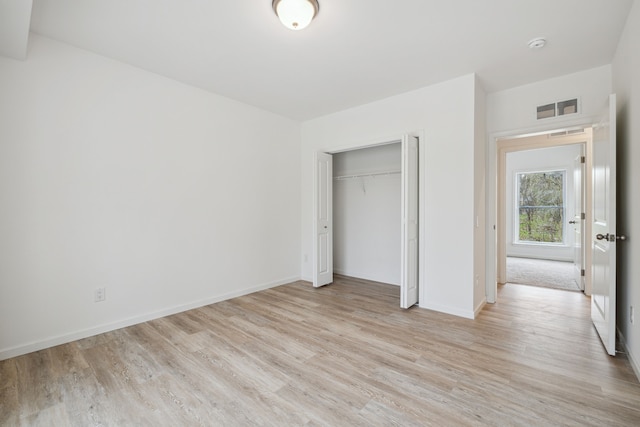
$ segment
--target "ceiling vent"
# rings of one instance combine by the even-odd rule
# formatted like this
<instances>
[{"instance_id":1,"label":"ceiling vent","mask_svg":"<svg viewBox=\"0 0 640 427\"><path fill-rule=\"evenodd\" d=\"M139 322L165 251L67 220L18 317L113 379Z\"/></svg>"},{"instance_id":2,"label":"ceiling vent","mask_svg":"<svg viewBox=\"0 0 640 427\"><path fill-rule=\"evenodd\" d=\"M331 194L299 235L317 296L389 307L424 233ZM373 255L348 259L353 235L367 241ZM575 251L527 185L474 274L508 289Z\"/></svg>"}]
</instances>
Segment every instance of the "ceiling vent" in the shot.
<instances>
[{"instance_id":1,"label":"ceiling vent","mask_svg":"<svg viewBox=\"0 0 640 427\"><path fill-rule=\"evenodd\" d=\"M578 114L578 98L568 100L537 106L537 120L545 119L550 118L572 114Z\"/></svg>"}]
</instances>

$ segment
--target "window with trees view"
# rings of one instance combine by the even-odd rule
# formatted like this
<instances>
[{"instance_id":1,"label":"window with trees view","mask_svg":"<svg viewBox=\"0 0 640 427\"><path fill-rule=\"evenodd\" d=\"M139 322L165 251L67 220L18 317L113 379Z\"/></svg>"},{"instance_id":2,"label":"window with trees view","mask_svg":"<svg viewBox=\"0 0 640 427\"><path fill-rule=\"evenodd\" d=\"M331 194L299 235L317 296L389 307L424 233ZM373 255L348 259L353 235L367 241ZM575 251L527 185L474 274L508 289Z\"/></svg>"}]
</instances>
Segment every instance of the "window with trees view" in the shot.
<instances>
[{"instance_id":1,"label":"window with trees view","mask_svg":"<svg viewBox=\"0 0 640 427\"><path fill-rule=\"evenodd\" d=\"M517 194L517 213L516 227L519 242L561 243L564 241L564 215L565 210L564 201L565 171L547 171L545 172L532 172L520 173L516 174Z\"/></svg>"}]
</instances>

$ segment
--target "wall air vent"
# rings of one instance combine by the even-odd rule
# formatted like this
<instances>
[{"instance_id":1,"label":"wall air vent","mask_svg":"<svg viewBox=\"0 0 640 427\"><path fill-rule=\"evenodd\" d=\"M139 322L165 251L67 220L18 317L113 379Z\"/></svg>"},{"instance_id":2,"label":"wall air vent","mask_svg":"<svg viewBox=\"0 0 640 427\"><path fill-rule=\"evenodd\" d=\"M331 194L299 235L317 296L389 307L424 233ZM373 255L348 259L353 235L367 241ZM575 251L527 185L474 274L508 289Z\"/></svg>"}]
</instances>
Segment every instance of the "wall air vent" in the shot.
<instances>
[{"instance_id":1,"label":"wall air vent","mask_svg":"<svg viewBox=\"0 0 640 427\"><path fill-rule=\"evenodd\" d=\"M537 118L538 120L546 118L555 117L556 115L556 105L557 104L553 103L551 104L543 105L537 107Z\"/></svg>"},{"instance_id":2,"label":"wall air vent","mask_svg":"<svg viewBox=\"0 0 640 427\"><path fill-rule=\"evenodd\" d=\"M577 134L581 134L585 132L586 131L582 128L578 129L568 130L567 133L568 135Z\"/></svg>"},{"instance_id":3,"label":"wall air vent","mask_svg":"<svg viewBox=\"0 0 640 427\"><path fill-rule=\"evenodd\" d=\"M578 98L568 100L537 106L537 120L545 119L578 113Z\"/></svg>"},{"instance_id":4,"label":"wall air vent","mask_svg":"<svg viewBox=\"0 0 640 427\"><path fill-rule=\"evenodd\" d=\"M552 138L563 137L567 135L567 131L558 131L560 132L555 132L548 135L549 138Z\"/></svg>"},{"instance_id":5,"label":"wall air vent","mask_svg":"<svg viewBox=\"0 0 640 427\"><path fill-rule=\"evenodd\" d=\"M563 101L557 103L557 112L559 116L563 115L574 114L578 112L578 99L572 99Z\"/></svg>"},{"instance_id":6,"label":"wall air vent","mask_svg":"<svg viewBox=\"0 0 640 427\"><path fill-rule=\"evenodd\" d=\"M582 134L585 132L583 128L578 128L576 129L564 130L548 134L548 138L555 138L567 136L569 135Z\"/></svg>"}]
</instances>

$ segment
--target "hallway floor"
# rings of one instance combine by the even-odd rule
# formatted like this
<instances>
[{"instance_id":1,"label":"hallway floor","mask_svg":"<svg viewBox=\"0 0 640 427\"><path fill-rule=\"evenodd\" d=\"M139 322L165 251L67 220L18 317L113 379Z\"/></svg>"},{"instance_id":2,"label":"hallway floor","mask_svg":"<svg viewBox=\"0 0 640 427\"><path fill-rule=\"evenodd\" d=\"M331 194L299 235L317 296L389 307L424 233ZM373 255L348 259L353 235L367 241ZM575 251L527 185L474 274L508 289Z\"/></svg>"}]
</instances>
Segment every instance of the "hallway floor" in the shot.
<instances>
[{"instance_id":1,"label":"hallway floor","mask_svg":"<svg viewBox=\"0 0 640 427\"><path fill-rule=\"evenodd\" d=\"M581 291L574 277L574 264L570 262L556 261L526 258L507 257L507 283L521 284L573 291Z\"/></svg>"}]
</instances>

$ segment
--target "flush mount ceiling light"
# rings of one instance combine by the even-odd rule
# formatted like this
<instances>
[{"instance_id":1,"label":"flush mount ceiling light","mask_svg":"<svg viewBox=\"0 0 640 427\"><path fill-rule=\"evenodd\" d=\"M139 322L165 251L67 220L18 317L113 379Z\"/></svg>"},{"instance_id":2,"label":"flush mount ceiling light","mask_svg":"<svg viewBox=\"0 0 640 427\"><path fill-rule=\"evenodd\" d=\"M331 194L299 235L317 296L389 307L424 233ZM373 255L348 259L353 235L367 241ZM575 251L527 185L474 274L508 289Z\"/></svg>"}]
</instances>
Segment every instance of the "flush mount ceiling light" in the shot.
<instances>
[{"instance_id":1,"label":"flush mount ceiling light","mask_svg":"<svg viewBox=\"0 0 640 427\"><path fill-rule=\"evenodd\" d=\"M317 0L273 0L272 5L274 11L284 26L293 30L300 30L306 28L317 14L319 10L319 5Z\"/></svg>"},{"instance_id":2,"label":"flush mount ceiling light","mask_svg":"<svg viewBox=\"0 0 640 427\"><path fill-rule=\"evenodd\" d=\"M533 39L528 42L528 45L530 49L535 50L543 48L546 44L546 39L542 37L538 37Z\"/></svg>"}]
</instances>

